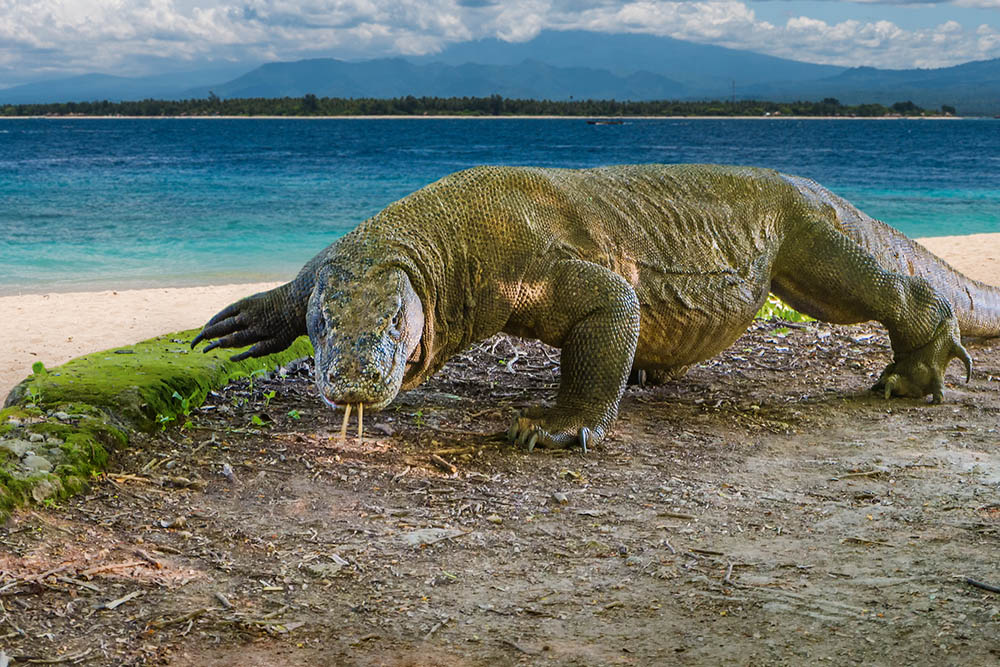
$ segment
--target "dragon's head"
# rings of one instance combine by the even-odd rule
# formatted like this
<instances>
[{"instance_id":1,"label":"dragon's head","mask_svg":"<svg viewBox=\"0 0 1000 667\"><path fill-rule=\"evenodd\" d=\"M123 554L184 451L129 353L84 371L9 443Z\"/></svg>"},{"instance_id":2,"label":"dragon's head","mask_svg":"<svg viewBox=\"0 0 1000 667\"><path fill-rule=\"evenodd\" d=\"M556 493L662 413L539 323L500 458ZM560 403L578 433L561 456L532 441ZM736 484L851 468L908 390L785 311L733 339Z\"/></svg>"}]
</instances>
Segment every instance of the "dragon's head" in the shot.
<instances>
[{"instance_id":1,"label":"dragon's head","mask_svg":"<svg viewBox=\"0 0 1000 667\"><path fill-rule=\"evenodd\" d=\"M333 407L344 407L357 404L375 410L383 408L392 401L400 389L408 362L418 349L424 325L422 305L406 273L396 267L378 267L353 275L328 267L319 274L307 311L307 329L315 350L315 382L321 397Z\"/></svg>"}]
</instances>

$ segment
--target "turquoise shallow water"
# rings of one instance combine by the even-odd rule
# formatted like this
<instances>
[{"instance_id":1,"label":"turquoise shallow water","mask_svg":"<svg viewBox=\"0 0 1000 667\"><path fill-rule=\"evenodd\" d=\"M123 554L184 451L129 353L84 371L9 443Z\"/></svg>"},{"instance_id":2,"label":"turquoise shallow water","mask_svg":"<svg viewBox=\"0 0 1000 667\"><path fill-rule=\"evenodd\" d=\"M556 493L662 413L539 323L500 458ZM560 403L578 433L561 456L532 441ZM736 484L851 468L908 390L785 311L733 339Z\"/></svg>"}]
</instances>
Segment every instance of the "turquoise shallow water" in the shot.
<instances>
[{"instance_id":1,"label":"turquoise shallow water","mask_svg":"<svg viewBox=\"0 0 1000 667\"><path fill-rule=\"evenodd\" d=\"M310 256L388 203L448 173L476 164L521 164L574 167L633 162L715 162L765 166L816 179L869 212L915 237L1000 231L1000 122L989 120L928 121L753 119L633 120L623 125L595 126L578 119L0 119L0 294L82 289L197 284L290 278Z\"/></svg>"}]
</instances>

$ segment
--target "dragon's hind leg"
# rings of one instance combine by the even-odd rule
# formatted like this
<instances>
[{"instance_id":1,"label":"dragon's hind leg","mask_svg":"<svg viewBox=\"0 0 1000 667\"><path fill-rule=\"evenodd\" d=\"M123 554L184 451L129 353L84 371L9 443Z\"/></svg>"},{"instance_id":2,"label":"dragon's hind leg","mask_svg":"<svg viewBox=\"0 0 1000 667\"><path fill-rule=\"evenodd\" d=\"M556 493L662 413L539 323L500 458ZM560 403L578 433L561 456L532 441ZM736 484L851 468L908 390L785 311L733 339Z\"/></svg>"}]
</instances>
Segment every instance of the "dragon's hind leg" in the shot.
<instances>
[{"instance_id":1,"label":"dragon's hind leg","mask_svg":"<svg viewBox=\"0 0 1000 667\"><path fill-rule=\"evenodd\" d=\"M873 388L889 396L923 397L930 394L935 402L941 402L944 371L951 359L958 358L965 362L968 377L971 373L971 359L961 344L958 324L949 303L924 279L883 270L870 254L823 219L810 217L789 231L779 251L772 279L772 290L795 308L815 318L834 323L853 323L875 320L883 324L888 330L895 357Z\"/></svg>"}]
</instances>

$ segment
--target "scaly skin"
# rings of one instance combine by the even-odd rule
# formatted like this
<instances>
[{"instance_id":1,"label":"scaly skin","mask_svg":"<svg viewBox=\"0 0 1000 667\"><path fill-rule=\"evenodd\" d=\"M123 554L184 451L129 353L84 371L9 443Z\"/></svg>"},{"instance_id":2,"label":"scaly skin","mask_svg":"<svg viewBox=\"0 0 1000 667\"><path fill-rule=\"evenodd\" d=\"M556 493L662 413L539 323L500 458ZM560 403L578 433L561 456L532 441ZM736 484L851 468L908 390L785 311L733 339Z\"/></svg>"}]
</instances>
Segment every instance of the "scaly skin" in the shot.
<instances>
[{"instance_id":1,"label":"scaly skin","mask_svg":"<svg viewBox=\"0 0 1000 667\"><path fill-rule=\"evenodd\" d=\"M316 350L316 383L323 398L332 405L361 404L373 409L386 406L401 388L412 388L438 370L452 355L500 331L535 338L562 349L562 376L554 408L532 410L514 420L509 437L520 444L562 447L599 443L613 423L630 372L658 379L681 375L687 366L718 353L742 334L771 290L805 313L829 322L848 323L876 320L887 326L895 357L875 387L884 394L941 399L945 366L956 356L972 367L959 335L1000 336L1000 290L965 278L915 243L811 181L763 169L704 165L636 165L579 170L480 166L448 176L391 205L321 252L289 284L245 298L217 314L194 341L217 339L205 349L255 344L239 357L273 353L308 331Z\"/></svg>"}]
</instances>

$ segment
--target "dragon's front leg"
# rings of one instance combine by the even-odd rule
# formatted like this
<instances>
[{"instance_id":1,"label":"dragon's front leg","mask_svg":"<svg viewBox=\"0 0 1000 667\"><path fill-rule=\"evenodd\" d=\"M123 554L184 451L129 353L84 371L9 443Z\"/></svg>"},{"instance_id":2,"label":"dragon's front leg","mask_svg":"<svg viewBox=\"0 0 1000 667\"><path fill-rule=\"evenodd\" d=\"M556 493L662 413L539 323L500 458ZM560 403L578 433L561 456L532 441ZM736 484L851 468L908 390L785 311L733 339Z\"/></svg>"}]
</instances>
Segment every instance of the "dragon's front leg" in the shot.
<instances>
[{"instance_id":1,"label":"dragon's front leg","mask_svg":"<svg viewBox=\"0 0 1000 667\"><path fill-rule=\"evenodd\" d=\"M536 447L568 447L578 443L585 449L603 439L617 415L619 405L632 364L639 333L639 302L633 289L623 278L596 264L578 260L564 260L556 265L543 298L532 305L543 321L536 326L538 338L561 346L561 378L555 406L551 408L532 408L515 419L508 432L509 439L530 449Z\"/></svg>"}]
</instances>

